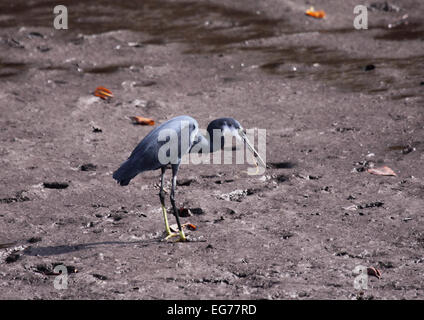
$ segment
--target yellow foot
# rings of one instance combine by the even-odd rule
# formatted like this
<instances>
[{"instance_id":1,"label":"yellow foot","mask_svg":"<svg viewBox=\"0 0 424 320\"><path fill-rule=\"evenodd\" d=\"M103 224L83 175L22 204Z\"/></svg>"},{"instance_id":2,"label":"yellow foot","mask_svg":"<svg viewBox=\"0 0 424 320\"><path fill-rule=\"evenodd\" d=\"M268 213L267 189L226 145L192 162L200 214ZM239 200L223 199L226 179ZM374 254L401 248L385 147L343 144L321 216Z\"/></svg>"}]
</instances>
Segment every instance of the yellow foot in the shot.
<instances>
[{"instance_id":1,"label":"yellow foot","mask_svg":"<svg viewBox=\"0 0 424 320\"><path fill-rule=\"evenodd\" d=\"M172 232L167 235L164 240L166 240L166 241L174 237L179 236L181 237L176 241L179 242L184 242L188 239L185 236L184 232L182 231L181 231L177 233Z\"/></svg>"},{"instance_id":2,"label":"yellow foot","mask_svg":"<svg viewBox=\"0 0 424 320\"><path fill-rule=\"evenodd\" d=\"M164 240L168 240L176 236L178 236L178 233L176 233L170 232L172 233L168 233L168 234L164 239Z\"/></svg>"},{"instance_id":3,"label":"yellow foot","mask_svg":"<svg viewBox=\"0 0 424 320\"><path fill-rule=\"evenodd\" d=\"M186 239L184 232L182 230L179 232L180 238L178 241L183 242L187 241L187 237Z\"/></svg>"}]
</instances>

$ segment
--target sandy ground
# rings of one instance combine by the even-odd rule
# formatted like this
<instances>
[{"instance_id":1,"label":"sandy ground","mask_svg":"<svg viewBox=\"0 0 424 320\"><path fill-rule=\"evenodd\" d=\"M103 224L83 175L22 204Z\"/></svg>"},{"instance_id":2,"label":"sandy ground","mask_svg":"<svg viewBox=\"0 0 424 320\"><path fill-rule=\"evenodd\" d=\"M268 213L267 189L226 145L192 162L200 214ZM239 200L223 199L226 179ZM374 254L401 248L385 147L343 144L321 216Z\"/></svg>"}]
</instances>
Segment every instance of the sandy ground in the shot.
<instances>
[{"instance_id":1,"label":"sandy ground","mask_svg":"<svg viewBox=\"0 0 424 320\"><path fill-rule=\"evenodd\" d=\"M56 30L52 27L54 1L36 0L20 5L0 0L0 288L1 299L422 299L424 295L424 230L423 226L424 168L423 86L424 82L424 2L417 0L394 1L369 11L369 30L353 29L353 8L358 1L294 1L278 0L231 2L227 0L201 1L151 1L100 1L89 5L82 1L62 1L69 9L69 30ZM197 225L188 243L163 242L164 230L158 194L159 172L147 172L135 178L127 188L117 185L111 175L152 127L133 125L128 117L138 115L153 118L157 124L183 113L195 117L203 129L215 117L235 117L246 128L267 129L266 161L269 167L263 176L247 176L248 165L181 165L176 200L184 208L202 208L182 221ZM369 277L367 290L354 289L355 267L375 267L381 271L382 278ZM52 267L62 264L69 268L68 289L54 289ZM365 169L385 165L396 171L397 176L370 175ZM115 97L108 102L92 95L97 85L111 89ZM325 20L307 17L303 12L312 5L327 12ZM235 191L241 196L230 199L224 195ZM93 164L87 172L80 169L85 164Z\"/></svg>"}]
</instances>

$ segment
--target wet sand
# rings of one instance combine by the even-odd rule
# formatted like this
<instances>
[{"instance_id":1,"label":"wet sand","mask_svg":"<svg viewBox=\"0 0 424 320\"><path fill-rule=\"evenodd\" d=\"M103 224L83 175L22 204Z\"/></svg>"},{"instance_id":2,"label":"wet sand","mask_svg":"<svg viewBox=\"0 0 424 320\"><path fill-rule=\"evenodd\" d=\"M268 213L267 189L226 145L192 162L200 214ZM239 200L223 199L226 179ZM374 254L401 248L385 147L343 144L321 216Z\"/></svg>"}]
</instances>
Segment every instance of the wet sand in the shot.
<instances>
[{"instance_id":1,"label":"wet sand","mask_svg":"<svg viewBox=\"0 0 424 320\"><path fill-rule=\"evenodd\" d=\"M69 10L69 30L55 30L52 26L54 1L32 1L21 6L0 0L0 229L1 299L408 299L422 299L424 251L423 209L424 201L423 163L424 137L423 116L424 4L417 0L392 1L388 10L369 10L369 30L353 29L353 8L358 1L287 1L279 0L231 2L227 0L206 1L145 1L137 6L125 1L99 1L89 6L82 1L61 1ZM111 175L152 127L133 125L129 117L137 115L152 118L158 123L182 114L192 115L204 129L211 120L220 117L234 117L246 128L267 129L267 170L263 176L247 176L248 165L181 165L176 200L181 207L203 209L181 220L197 225L189 243L163 242L164 229L159 199L159 171L141 174L126 187L118 186ZM356 266L379 268L383 278L369 277L367 290L359 291L353 286ZM67 290L54 289L52 270L58 264L65 264L70 272ZM367 168L386 165L395 171L398 176L378 176L367 173ZM92 95L98 85L110 89L115 96L108 102ZM324 20L307 17L304 11L312 5L328 13ZM236 191L240 196L233 198L224 196Z\"/></svg>"}]
</instances>

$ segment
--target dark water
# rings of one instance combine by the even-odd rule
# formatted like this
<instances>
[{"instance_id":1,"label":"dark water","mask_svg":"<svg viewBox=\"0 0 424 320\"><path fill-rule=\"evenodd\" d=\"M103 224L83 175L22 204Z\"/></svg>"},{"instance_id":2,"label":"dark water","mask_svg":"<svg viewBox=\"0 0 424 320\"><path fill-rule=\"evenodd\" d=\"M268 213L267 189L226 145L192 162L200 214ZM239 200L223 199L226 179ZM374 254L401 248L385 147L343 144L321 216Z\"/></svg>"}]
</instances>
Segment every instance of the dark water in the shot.
<instances>
[{"instance_id":1,"label":"dark water","mask_svg":"<svg viewBox=\"0 0 424 320\"><path fill-rule=\"evenodd\" d=\"M180 42L186 44L185 52L191 54L223 53L227 54L248 53L256 57L260 70L271 75L285 78L308 79L324 82L348 91L375 93L384 92L394 88L415 91L423 80L424 51L408 59L361 59L349 57L346 53L340 50L332 50L319 46L287 46L283 43L271 46L245 45L246 41L273 37L283 34L292 34L305 31L280 19L270 19L262 14L229 8L215 4L192 1L179 1L175 2L159 0L135 1L114 1L110 0L90 1L65 1L59 3L67 6L69 17L69 34L74 37L78 34L95 34L109 31L126 29L147 34L149 40L143 40L144 44L164 45L171 42ZM0 28L8 27L35 26L51 27L53 22L53 9L59 2L38 0L36 1L0 1ZM405 40L424 39L424 24L416 22L390 30L382 27L376 38L400 43ZM12 76L24 66L17 63L0 62L0 76ZM92 73L110 73L129 66L110 65L86 71ZM324 37L329 34L356 32L352 29L318 31L319 35ZM407 92L400 95L393 95L394 100L415 95ZM405 76L401 82L396 75L400 70ZM365 67L371 64L375 66L375 70L365 71Z\"/></svg>"}]
</instances>

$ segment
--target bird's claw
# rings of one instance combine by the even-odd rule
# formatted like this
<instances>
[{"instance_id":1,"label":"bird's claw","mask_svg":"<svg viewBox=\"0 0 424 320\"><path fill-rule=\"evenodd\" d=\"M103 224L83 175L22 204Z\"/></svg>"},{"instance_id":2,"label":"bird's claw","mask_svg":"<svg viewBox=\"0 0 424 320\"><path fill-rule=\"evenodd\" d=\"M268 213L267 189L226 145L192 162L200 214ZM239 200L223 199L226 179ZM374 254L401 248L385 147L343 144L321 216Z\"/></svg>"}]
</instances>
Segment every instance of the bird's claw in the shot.
<instances>
[{"instance_id":1,"label":"bird's claw","mask_svg":"<svg viewBox=\"0 0 424 320\"><path fill-rule=\"evenodd\" d=\"M168 235L163 239L166 241L167 241L172 238L177 236L181 236L180 237L176 242L183 242L187 241L187 239L183 233L171 232L172 233L168 233Z\"/></svg>"},{"instance_id":2,"label":"bird's claw","mask_svg":"<svg viewBox=\"0 0 424 320\"><path fill-rule=\"evenodd\" d=\"M178 233L170 232L172 233L168 233L168 235L163 239L167 241L168 240L176 236L178 236Z\"/></svg>"}]
</instances>

